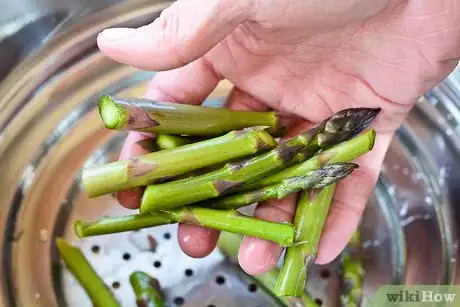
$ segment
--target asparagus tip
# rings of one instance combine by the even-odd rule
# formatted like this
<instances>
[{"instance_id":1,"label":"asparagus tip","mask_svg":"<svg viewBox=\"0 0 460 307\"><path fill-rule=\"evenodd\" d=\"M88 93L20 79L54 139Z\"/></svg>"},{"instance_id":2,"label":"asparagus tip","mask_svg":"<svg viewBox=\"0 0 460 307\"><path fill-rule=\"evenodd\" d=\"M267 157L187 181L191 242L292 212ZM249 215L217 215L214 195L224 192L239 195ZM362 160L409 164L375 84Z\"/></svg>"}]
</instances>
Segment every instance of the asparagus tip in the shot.
<instances>
[{"instance_id":1,"label":"asparagus tip","mask_svg":"<svg viewBox=\"0 0 460 307\"><path fill-rule=\"evenodd\" d=\"M106 128L111 129L117 129L122 128L126 123L127 118L127 114L125 110L116 104L111 97L107 95L103 95L100 99L99 104L99 113L103 121Z\"/></svg>"},{"instance_id":2,"label":"asparagus tip","mask_svg":"<svg viewBox=\"0 0 460 307\"><path fill-rule=\"evenodd\" d=\"M78 237L81 238L85 237L83 228L84 228L83 222L81 220L77 220L74 225L74 230Z\"/></svg>"},{"instance_id":3,"label":"asparagus tip","mask_svg":"<svg viewBox=\"0 0 460 307\"><path fill-rule=\"evenodd\" d=\"M315 186L315 188L323 188L329 185L350 175L353 171L359 167L359 165L354 163L333 163L327 165L322 168L315 171L315 176L318 176L320 180Z\"/></svg>"}]
</instances>

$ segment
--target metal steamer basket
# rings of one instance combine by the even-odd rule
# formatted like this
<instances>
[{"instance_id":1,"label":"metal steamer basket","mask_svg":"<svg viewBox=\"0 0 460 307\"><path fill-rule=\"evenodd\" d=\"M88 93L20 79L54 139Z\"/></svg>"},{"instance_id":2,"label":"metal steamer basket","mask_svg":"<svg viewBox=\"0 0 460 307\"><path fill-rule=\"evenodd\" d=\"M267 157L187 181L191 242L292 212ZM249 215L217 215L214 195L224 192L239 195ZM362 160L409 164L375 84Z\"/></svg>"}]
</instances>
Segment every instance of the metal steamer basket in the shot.
<instances>
[{"instance_id":1,"label":"metal steamer basket","mask_svg":"<svg viewBox=\"0 0 460 307\"><path fill-rule=\"evenodd\" d=\"M89 200L82 191L79 173L82 166L102 164L116 159L125 135L104 129L97 113L96 103L101 93L141 96L147 82L153 74L117 64L98 52L95 41L98 32L107 27L142 25L156 18L171 2L147 1L95 1L91 7L84 2L77 2L87 10L83 13L70 6L44 12L32 22L47 25L48 34L33 47L14 52L17 56L4 71L0 87L0 229L1 265L0 306L91 306L89 300L77 282L60 263L54 243L54 236L62 236L81 248L109 287L124 306L134 306L134 296L127 277L133 270L141 269L158 278L165 289L169 306L278 306L280 302L216 250L205 259L192 259L181 252L176 241L176 226L170 225L133 232L77 240L71 226L76 219L92 219L107 215L127 214L111 195ZM450 77L423 97L395 136L385 160L375 192L368 205L361 225L366 274L364 284L364 296L372 293L382 284L452 284L458 281L457 258L460 191L457 187L460 181L460 72L454 72ZM324 267L316 267L307 286L314 298L324 306L337 306L329 292L337 286L337 266L333 263ZM27 25L20 25L17 31L12 27L0 29L4 39L0 45L1 54L12 54L12 45L3 43L22 39ZM209 99L211 104L223 98L228 91L229 85L223 81ZM157 242L156 250L151 249L152 237ZM321 274L328 269L330 274Z\"/></svg>"}]
</instances>

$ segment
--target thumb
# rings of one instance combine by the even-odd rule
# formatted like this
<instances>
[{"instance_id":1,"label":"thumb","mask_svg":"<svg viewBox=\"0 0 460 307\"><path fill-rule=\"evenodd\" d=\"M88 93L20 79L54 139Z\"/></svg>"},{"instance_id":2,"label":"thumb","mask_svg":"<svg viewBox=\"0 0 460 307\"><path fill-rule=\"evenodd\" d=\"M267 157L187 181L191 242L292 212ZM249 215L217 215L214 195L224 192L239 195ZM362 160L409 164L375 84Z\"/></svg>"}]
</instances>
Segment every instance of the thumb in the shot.
<instances>
[{"instance_id":1,"label":"thumb","mask_svg":"<svg viewBox=\"0 0 460 307\"><path fill-rule=\"evenodd\" d=\"M113 60L143 69L154 70L169 70L183 66L201 57L215 45L229 34L241 23L246 19L249 13L250 5L248 0L181 0L174 3L162 12L159 18L150 24L136 29L128 28L115 28L107 29L100 33L97 40L100 50Z\"/></svg>"}]
</instances>

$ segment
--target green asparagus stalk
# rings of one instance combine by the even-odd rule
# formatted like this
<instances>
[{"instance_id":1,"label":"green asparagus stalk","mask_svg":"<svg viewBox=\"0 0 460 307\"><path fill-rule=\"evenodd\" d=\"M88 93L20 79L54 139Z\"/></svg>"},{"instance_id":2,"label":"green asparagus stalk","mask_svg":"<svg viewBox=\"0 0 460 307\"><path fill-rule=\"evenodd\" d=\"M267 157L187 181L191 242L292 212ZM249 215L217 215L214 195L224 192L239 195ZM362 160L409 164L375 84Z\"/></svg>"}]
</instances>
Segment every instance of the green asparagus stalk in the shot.
<instances>
[{"instance_id":1,"label":"green asparagus stalk","mask_svg":"<svg viewBox=\"0 0 460 307\"><path fill-rule=\"evenodd\" d=\"M195 177L154 185L148 186L145 191L141 202L140 211L142 213L181 206L222 195L230 191L235 187L244 182L258 178L270 172L281 168L289 163L303 147L309 143L312 138L306 134L302 134L266 153L262 154L250 159L228 164L218 170Z\"/></svg>"},{"instance_id":2,"label":"green asparagus stalk","mask_svg":"<svg viewBox=\"0 0 460 307\"><path fill-rule=\"evenodd\" d=\"M308 158L320 149L324 149L345 140L366 128L378 113L379 109L356 108L343 110L325 120L320 124L295 138L279 146L271 151L248 160L237 163L229 164L219 170L196 177L148 186L143 195L140 208L141 212L146 212L177 207L219 196L236 191L244 184L249 184L273 172L286 167L291 164L293 160L297 161Z\"/></svg>"},{"instance_id":3,"label":"green asparagus stalk","mask_svg":"<svg viewBox=\"0 0 460 307\"><path fill-rule=\"evenodd\" d=\"M184 104L167 102L158 102L141 99L128 99L110 96L101 96L99 104L99 113L103 121L106 128L118 130L133 130L147 132L153 132L180 135L203 136L217 136L235 130L256 126L265 126L270 127L271 133L283 127L284 123L283 118L275 112L253 112L232 110L223 108L216 108Z\"/></svg>"},{"instance_id":4,"label":"green asparagus stalk","mask_svg":"<svg viewBox=\"0 0 460 307\"><path fill-rule=\"evenodd\" d=\"M304 162L295 164L280 171L264 178L253 183L245 184L239 189L244 190L253 190L278 183L284 179L291 177L300 176L312 170L320 168L325 165L335 163L349 162L365 154L373 149L376 135L375 130L369 130L347 141L341 143L324 151L318 153L314 156Z\"/></svg>"},{"instance_id":5,"label":"green asparagus stalk","mask_svg":"<svg viewBox=\"0 0 460 307\"><path fill-rule=\"evenodd\" d=\"M228 257L230 261L237 263L238 261L238 250L242 239L241 235L234 234L226 232L222 232L220 236L217 244L219 249ZM267 290L274 294L274 291L277 279L279 275L279 269L273 267L273 269L261 275L251 276L253 278L260 284L264 286ZM282 297L279 298L285 306L317 307L318 305L305 291L300 298Z\"/></svg>"},{"instance_id":6,"label":"green asparagus stalk","mask_svg":"<svg viewBox=\"0 0 460 307\"><path fill-rule=\"evenodd\" d=\"M106 217L93 221L87 221L77 220L74 225L75 232L79 238L122 232L163 225L175 223L176 222L166 215L161 213L154 213L152 214L149 213L145 214L130 215L117 217Z\"/></svg>"},{"instance_id":7,"label":"green asparagus stalk","mask_svg":"<svg viewBox=\"0 0 460 307\"><path fill-rule=\"evenodd\" d=\"M90 197L94 197L150 184L155 181L159 181L197 169L267 150L276 147L276 141L266 132L259 128L251 128L238 131L233 131L223 136L200 142L182 146L176 149L159 151L104 165L83 170L82 179L84 187Z\"/></svg>"},{"instance_id":8,"label":"green asparagus stalk","mask_svg":"<svg viewBox=\"0 0 460 307\"><path fill-rule=\"evenodd\" d=\"M160 210L178 222L192 224L218 230L241 234L271 241L278 243L282 246L288 246L292 245L294 233L292 224L286 223L285 224L275 223L243 215L236 210L219 210L207 208L195 207L186 207L169 210Z\"/></svg>"},{"instance_id":9,"label":"green asparagus stalk","mask_svg":"<svg viewBox=\"0 0 460 307\"><path fill-rule=\"evenodd\" d=\"M127 216L122 218L118 217L114 218L107 218L97 221L89 222L77 221L74 226L76 233L80 238L88 236L100 235L135 230L143 228L151 227L174 222L192 224L214 229L256 237L278 243L283 246L288 246L292 245L294 233L292 224L283 224L270 222L242 215L237 210L219 210L207 208L195 207L184 207L176 209L162 210L157 212Z\"/></svg>"},{"instance_id":10,"label":"green asparagus stalk","mask_svg":"<svg viewBox=\"0 0 460 307\"><path fill-rule=\"evenodd\" d=\"M156 140L158 147L162 150L173 149L189 144L189 142L186 138L179 136L175 135L163 134L158 134L156 138Z\"/></svg>"},{"instance_id":11,"label":"green asparagus stalk","mask_svg":"<svg viewBox=\"0 0 460 307\"><path fill-rule=\"evenodd\" d=\"M346 250L342 254L342 270L343 280L346 286L345 292L341 296L343 306L352 307L359 306L362 296L362 292L364 269L362 263L354 254L360 254L358 253L352 253L355 251L359 251L360 245L359 233L357 230L352 237L350 241Z\"/></svg>"},{"instance_id":12,"label":"green asparagus stalk","mask_svg":"<svg viewBox=\"0 0 460 307\"><path fill-rule=\"evenodd\" d=\"M244 192L202 202L200 205L217 209L235 209L255 203L275 198L279 199L283 198L289 194L301 191L307 189L319 189L325 187L342 179L349 175L354 170L359 166L353 163L336 163L327 165L319 169L310 171L303 176L292 177L282 180L280 183L265 187L258 190Z\"/></svg>"},{"instance_id":13,"label":"green asparagus stalk","mask_svg":"<svg viewBox=\"0 0 460 307\"><path fill-rule=\"evenodd\" d=\"M56 244L59 252L66 266L73 275L83 287L95 307L119 307L121 306L114 296L91 266L83 254L78 248L71 245L61 238L56 238Z\"/></svg>"},{"instance_id":14,"label":"green asparagus stalk","mask_svg":"<svg viewBox=\"0 0 460 307\"><path fill-rule=\"evenodd\" d=\"M136 302L138 307L165 307L165 302L164 295L160 287L158 280L141 271L134 271L130 276L130 282L132 286L136 296Z\"/></svg>"},{"instance_id":15,"label":"green asparagus stalk","mask_svg":"<svg viewBox=\"0 0 460 307\"><path fill-rule=\"evenodd\" d=\"M335 189L335 183L320 190L311 190L303 191L298 202L294 220L295 230L295 245L287 249L282 267L276 285L275 290L276 296L282 296L301 297L306 284L309 266L313 263L316 257L318 245L322 230L329 211Z\"/></svg>"}]
</instances>

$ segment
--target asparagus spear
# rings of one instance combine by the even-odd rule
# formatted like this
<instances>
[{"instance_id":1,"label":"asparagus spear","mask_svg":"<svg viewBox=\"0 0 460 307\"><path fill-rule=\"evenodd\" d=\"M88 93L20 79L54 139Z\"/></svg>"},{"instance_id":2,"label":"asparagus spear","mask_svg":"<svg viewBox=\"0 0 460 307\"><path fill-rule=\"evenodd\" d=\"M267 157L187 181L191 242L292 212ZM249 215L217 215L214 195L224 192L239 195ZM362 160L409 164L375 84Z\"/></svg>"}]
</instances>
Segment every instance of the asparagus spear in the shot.
<instances>
[{"instance_id":1,"label":"asparagus spear","mask_svg":"<svg viewBox=\"0 0 460 307\"><path fill-rule=\"evenodd\" d=\"M276 141L266 132L259 128L250 128L239 131L233 131L223 136L200 142L182 146L175 149L155 152L125 160L83 170L82 179L84 187L90 197L111 193L149 184L156 180L161 180L207 166L245 156L276 147Z\"/></svg>"},{"instance_id":2,"label":"asparagus spear","mask_svg":"<svg viewBox=\"0 0 460 307\"><path fill-rule=\"evenodd\" d=\"M259 179L274 171L279 170L291 164L293 160L300 161L309 157L315 152L345 140L366 128L381 109L356 108L358 109L347 109L339 112L327 119L317 126L269 152L246 161L230 164L216 171L196 177L170 182L148 186L141 201L141 212L147 212L156 210L176 207L211 198L220 196L231 191L237 191L242 184L247 184ZM302 149L298 147L304 145Z\"/></svg>"},{"instance_id":3,"label":"asparagus spear","mask_svg":"<svg viewBox=\"0 0 460 307\"><path fill-rule=\"evenodd\" d=\"M284 126L283 119L275 112L255 112L239 111L222 108L215 108L167 102L158 102L141 99L128 99L110 96L101 96L99 104L99 113L104 123L106 128L118 130L133 130L147 132L154 132L181 135L204 136L216 136L231 131L256 126L266 126L271 128L271 133Z\"/></svg>"},{"instance_id":4,"label":"asparagus spear","mask_svg":"<svg viewBox=\"0 0 460 307\"><path fill-rule=\"evenodd\" d=\"M91 266L83 254L78 248L71 245L61 238L56 238L56 244L61 257L69 270L76 278L85 290L95 307L117 307L121 306L107 287Z\"/></svg>"},{"instance_id":5,"label":"asparagus spear","mask_svg":"<svg viewBox=\"0 0 460 307\"><path fill-rule=\"evenodd\" d=\"M184 145L189 144L189 142L187 139L180 136L175 135L163 134L158 134L156 140L158 146L161 150L174 149L180 147Z\"/></svg>"},{"instance_id":6,"label":"asparagus spear","mask_svg":"<svg viewBox=\"0 0 460 307\"><path fill-rule=\"evenodd\" d=\"M76 233L80 238L82 237L114 233L127 231L161 225L162 220L166 224L173 222L192 224L214 229L232 232L276 242L283 246L290 246L293 241L294 232L292 224L283 224L270 222L242 215L237 210L219 210L207 208L195 207L183 207L178 209L162 210L157 212L127 216L123 218L105 218L102 220L90 222L76 221L75 226ZM125 223L128 219L129 223Z\"/></svg>"},{"instance_id":7,"label":"asparagus spear","mask_svg":"<svg viewBox=\"0 0 460 307\"><path fill-rule=\"evenodd\" d=\"M302 192L298 203L294 220L295 230L295 245L287 249L282 267L276 285L275 290L276 296L287 296L300 297L303 293L306 283L309 266L313 263L316 257L317 249L322 230L330 207L335 189L335 183L320 190L308 190Z\"/></svg>"},{"instance_id":8,"label":"asparagus spear","mask_svg":"<svg viewBox=\"0 0 460 307\"><path fill-rule=\"evenodd\" d=\"M93 221L87 221L77 220L74 225L75 232L79 238L107 234L123 232L162 225L171 224L176 222L165 214L159 213L154 213L152 214L148 213L144 214L131 215L116 217L106 217Z\"/></svg>"},{"instance_id":9,"label":"asparagus spear","mask_svg":"<svg viewBox=\"0 0 460 307\"><path fill-rule=\"evenodd\" d=\"M158 280L141 271L134 271L130 276L130 282L132 286L136 296L136 302L138 307L164 307L165 305L164 295L160 287Z\"/></svg>"},{"instance_id":10,"label":"asparagus spear","mask_svg":"<svg viewBox=\"0 0 460 307\"><path fill-rule=\"evenodd\" d=\"M284 179L291 177L300 176L312 170L317 169L325 165L333 163L347 162L351 161L368 152L373 148L375 140L376 134L374 130L369 130L347 141L341 143L329 149L318 153L314 156L304 162L295 164L280 171L264 178L253 183L244 184L240 189L243 190L252 190L278 183Z\"/></svg>"},{"instance_id":11,"label":"asparagus spear","mask_svg":"<svg viewBox=\"0 0 460 307\"><path fill-rule=\"evenodd\" d=\"M297 137L285 143L266 153L262 154L250 159L228 164L218 170L195 177L154 185L148 186L142 198L140 209L141 213L162 209L177 207L210 198L219 196L229 191L240 183L260 177L267 173L281 168L289 163L302 148L312 140L312 137L306 134L302 134Z\"/></svg>"},{"instance_id":12,"label":"asparagus spear","mask_svg":"<svg viewBox=\"0 0 460 307\"><path fill-rule=\"evenodd\" d=\"M217 244L219 249L233 262L238 263L238 250L242 239L241 235L234 234L226 232L222 232L220 236ZM273 293L275 288L276 283L279 273L279 269L275 268L265 273L260 275L252 276L251 277L264 286L268 290ZM287 306L317 307L318 305L305 291L301 297L302 298L296 298L282 297L278 298Z\"/></svg>"},{"instance_id":13,"label":"asparagus spear","mask_svg":"<svg viewBox=\"0 0 460 307\"><path fill-rule=\"evenodd\" d=\"M345 293L341 297L343 305L349 307L359 306L362 296L362 288L364 271L363 266L360 260L356 258L354 251L359 251L360 245L359 233L357 230L352 237L350 241L346 250L342 254L342 269L343 279L346 286Z\"/></svg>"},{"instance_id":14,"label":"asparagus spear","mask_svg":"<svg viewBox=\"0 0 460 307\"><path fill-rule=\"evenodd\" d=\"M283 180L279 183L253 191L244 192L202 202L200 205L217 209L235 209L255 203L275 198L281 199L289 194L301 191L307 189L319 189L329 185L338 181L349 175L358 165L351 163L337 163L327 165L320 169L307 172L304 176L291 177Z\"/></svg>"}]
</instances>

